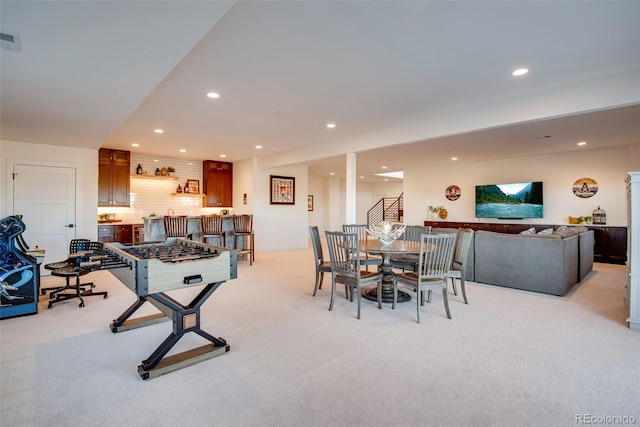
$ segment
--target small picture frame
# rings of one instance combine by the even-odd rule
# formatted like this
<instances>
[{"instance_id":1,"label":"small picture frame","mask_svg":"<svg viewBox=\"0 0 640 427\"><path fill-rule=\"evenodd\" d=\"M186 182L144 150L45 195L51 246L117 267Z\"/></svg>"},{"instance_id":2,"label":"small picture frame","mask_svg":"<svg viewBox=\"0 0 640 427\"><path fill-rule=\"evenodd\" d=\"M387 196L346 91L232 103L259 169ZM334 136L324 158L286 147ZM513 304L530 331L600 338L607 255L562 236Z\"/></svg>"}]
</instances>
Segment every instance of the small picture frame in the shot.
<instances>
[{"instance_id":1,"label":"small picture frame","mask_svg":"<svg viewBox=\"0 0 640 427\"><path fill-rule=\"evenodd\" d=\"M186 181L186 185L188 188L188 192L192 194L198 194L200 193L199 184L199 180L188 180Z\"/></svg>"},{"instance_id":2,"label":"small picture frame","mask_svg":"<svg viewBox=\"0 0 640 427\"><path fill-rule=\"evenodd\" d=\"M279 205L295 205L295 177L275 176L270 174L270 204Z\"/></svg>"},{"instance_id":3,"label":"small picture frame","mask_svg":"<svg viewBox=\"0 0 640 427\"><path fill-rule=\"evenodd\" d=\"M308 195L307 206L307 210L309 211L313 211L313 204L314 202L313 195Z\"/></svg>"}]
</instances>

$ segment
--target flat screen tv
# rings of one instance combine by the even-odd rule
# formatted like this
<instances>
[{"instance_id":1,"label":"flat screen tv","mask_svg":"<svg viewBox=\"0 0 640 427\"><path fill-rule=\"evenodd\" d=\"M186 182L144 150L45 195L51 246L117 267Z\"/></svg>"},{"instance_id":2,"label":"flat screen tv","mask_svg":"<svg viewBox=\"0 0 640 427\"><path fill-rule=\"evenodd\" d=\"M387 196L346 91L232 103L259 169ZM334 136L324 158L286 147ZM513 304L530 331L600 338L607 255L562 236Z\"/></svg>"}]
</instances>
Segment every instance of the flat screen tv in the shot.
<instances>
[{"instance_id":1,"label":"flat screen tv","mask_svg":"<svg viewBox=\"0 0 640 427\"><path fill-rule=\"evenodd\" d=\"M476 186L476 194L475 205L477 218L519 219L530 218L543 218L543 182L525 182L523 183L496 184Z\"/></svg>"}]
</instances>

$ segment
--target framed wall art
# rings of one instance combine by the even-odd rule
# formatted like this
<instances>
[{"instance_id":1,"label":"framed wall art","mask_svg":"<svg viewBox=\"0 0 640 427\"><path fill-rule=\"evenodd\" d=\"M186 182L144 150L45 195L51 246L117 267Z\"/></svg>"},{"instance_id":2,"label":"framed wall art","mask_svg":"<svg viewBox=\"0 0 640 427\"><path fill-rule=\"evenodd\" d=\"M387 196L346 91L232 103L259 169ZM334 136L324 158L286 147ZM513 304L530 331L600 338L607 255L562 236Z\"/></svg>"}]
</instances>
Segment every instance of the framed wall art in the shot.
<instances>
[{"instance_id":1,"label":"framed wall art","mask_svg":"<svg viewBox=\"0 0 640 427\"><path fill-rule=\"evenodd\" d=\"M287 177L270 175L270 204L291 205L295 205L295 177Z\"/></svg>"},{"instance_id":2,"label":"framed wall art","mask_svg":"<svg viewBox=\"0 0 640 427\"><path fill-rule=\"evenodd\" d=\"M308 195L307 208L308 211L313 211L313 195Z\"/></svg>"},{"instance_id":3,"label":"framed wall art","mask_svg":"<svg viewBox=\"0 0 640 427\"><path fill-rule=\"evenodd\" d=\"M593 179L589 178L580 178L573 183L572 190L575 196L582 198L587 198L591 197L596 194L598 190L598 186L597 182Z\"/></svg>"},{"instance_id":4,"label":"framed wall art","mask_svg":"<svg viewBox=\"0 0 640 427\"><path fill-rule=\"evenodd\" d=\"M198 194L200 193L199 184L199 180L187 180L186 182L186 186L188 189L188 193Z\"/></svg>"},{"instance_id":5,"label":"framed wall art","mask_svg":"<svg viewBox=\"0 0 640 427\"><path fill-rule=\"evenodd\" d=\"M459 199L461 195L461 188L456 185L451 185L447 187L445 191L445 195L448 200L454 201Z\"/></svg>"}]
</instances>

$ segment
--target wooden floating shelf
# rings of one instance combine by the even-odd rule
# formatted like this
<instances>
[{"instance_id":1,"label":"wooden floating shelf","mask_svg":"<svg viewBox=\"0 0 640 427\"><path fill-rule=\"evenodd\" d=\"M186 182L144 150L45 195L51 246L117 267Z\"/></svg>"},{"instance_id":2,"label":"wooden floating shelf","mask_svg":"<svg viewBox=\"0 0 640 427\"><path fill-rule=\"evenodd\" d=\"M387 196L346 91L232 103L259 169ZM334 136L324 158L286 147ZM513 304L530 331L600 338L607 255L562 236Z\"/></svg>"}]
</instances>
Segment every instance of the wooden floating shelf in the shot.
<instances>
[{"instance_id":1,"label":"wooden floating shelf","mask_svg":"<svg viewBox=\"0 0 640 427\"><path fill-rule=\"evenodd\" d=\"M145 174L131 174L130 176L131 178L148 179L170 180L176 180L179 178L175 176L160 176Z\"/></svg>"},{"instance_id":2,"label":"wooden floating shelf","mask_svg":"<svg viewBox=\"0 0 640 427\"><path fill-rule=\"evenodd\" d=\"M179 196L196 197L204 197L205 195L206 194L198 193L186 193L182 192L184 193L171 193L172 196Z\"/></svg>"}]
</instances>

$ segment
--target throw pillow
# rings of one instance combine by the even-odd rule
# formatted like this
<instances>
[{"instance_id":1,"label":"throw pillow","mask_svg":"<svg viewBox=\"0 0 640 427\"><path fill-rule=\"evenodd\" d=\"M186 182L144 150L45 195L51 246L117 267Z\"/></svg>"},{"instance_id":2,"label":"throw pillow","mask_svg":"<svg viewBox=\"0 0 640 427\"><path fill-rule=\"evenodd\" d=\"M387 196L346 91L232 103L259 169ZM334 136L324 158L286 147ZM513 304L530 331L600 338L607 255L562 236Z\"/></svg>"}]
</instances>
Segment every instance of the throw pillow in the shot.
<instances>
[{"instance_id":1,"label":"throw pillow","mask_svg":"<svg viewBox=\"0 0 640 427\"><path fill-rule=\"evenodd\" d=\"M546 228L548 229L544 229L537 233L538 234L544 235L546 234L550 234L554 231L553 230L552 228Z\"/></svg>"},{"instance_id":2,"label":"throw pillow","mask_svg":"<svg viewBox=\"0 0 640 427\"><path fill-rule=\"evenodd\" d=\"M562 231L568 229L568 226L564 225L563 225L559 227L558 226L557 231Z\"/></svg>"},{"instance_id":3,"label":"throw pillow","mask_svg":"<svg viewBox=\"0 0 640 427\"><path fill-rule=\"evenodd\" d=\"M535 227L531 227L530 229L524 230L519 233L519 235L531 235L536 234L536 232Z\"/></svg>"}]
</instances>

